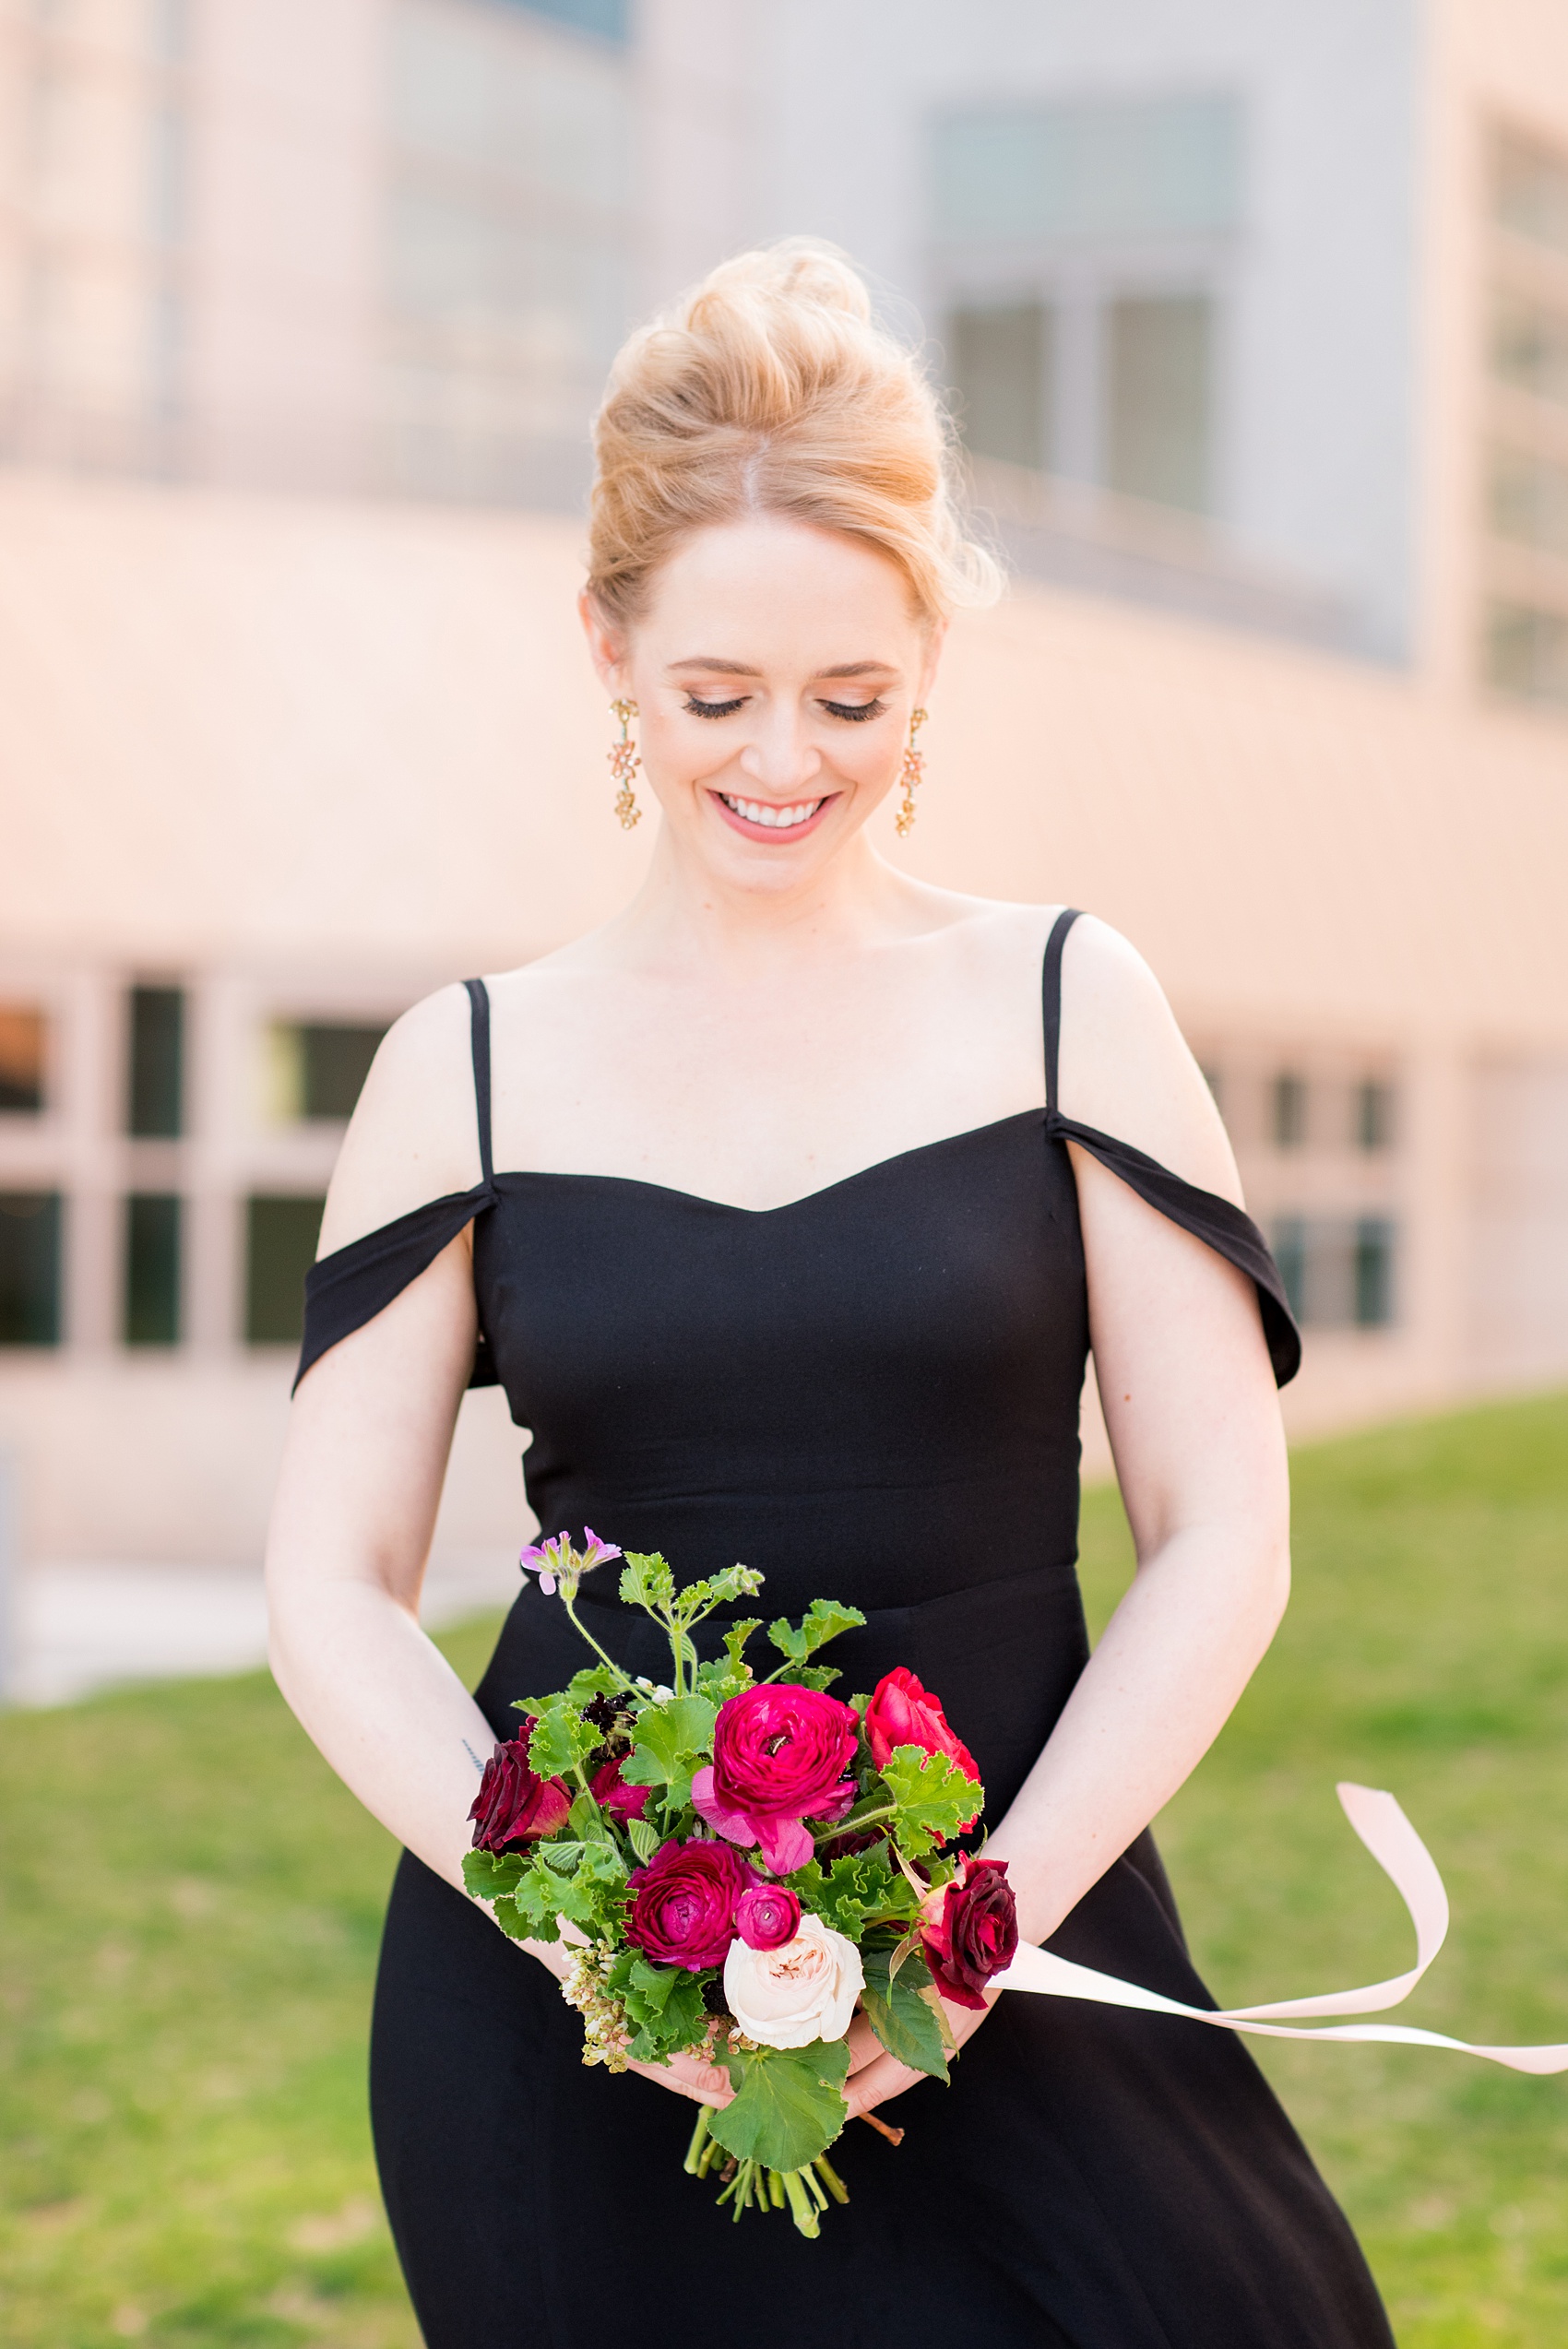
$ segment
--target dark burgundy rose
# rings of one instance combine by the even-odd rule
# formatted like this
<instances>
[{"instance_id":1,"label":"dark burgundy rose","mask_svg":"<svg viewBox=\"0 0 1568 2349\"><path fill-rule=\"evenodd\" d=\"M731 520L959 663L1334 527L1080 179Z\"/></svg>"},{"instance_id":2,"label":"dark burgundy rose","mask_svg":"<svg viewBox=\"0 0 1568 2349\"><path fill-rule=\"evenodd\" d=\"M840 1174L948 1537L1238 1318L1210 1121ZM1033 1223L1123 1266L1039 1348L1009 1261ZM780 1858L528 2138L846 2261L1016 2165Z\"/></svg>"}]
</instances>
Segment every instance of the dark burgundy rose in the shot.
<instances>
[{"instance_id":1,"label":"dark burgundy rose","mask_svg":"<svg viewBox=\"0 0 1568 2349\"><path fill-rule=\"evenodd\" d=\"M483 1771L480 1790L468 1816L475 1822L472 1847L498 1854L519 1849L529 1842L551 1835L564 1824L571 1807L571 1795L561 1778L543 1780L530 1767L528 1756L534 1724L529 1720L517 1739L497 1744Z\"/></svg>"},{"instance_id":2,"label":"dark burgundy rose","mask_svg":"<svg viewBox=\"0 0 1568 2349\"><path fill-rule=\"evenodd\" d=\"M620 1822L643 1815L651 1789L647 1786L626 1784L622 1777L622 1760L617 1758L605 1762L590 1779L590 1792L600 1808Z\"/></svg>"},{"instance_id":3,"label":"dark burgundy rose","mask_svg":"<svg viewBox=\"0 0 1568 2349\"><path fill-rule=\"evenodd\" d=\"M918 1677L901 1666L885 1674L868 1702L864 1723L873 1762L880 1770L897 1745L914 1745L926 1751L944 1755L978 1786L981 1774L970 1752L947 1723L940 1699L924 1689ZM963 1826L972 1826L979 1810Z\"/></svg>"},{"instance_id":4,"label":"dark burgundy rose","mask_svg":"<svg viewBox=\"0 0 1568 2349\"><path fill-rule=\"evenodd\" d=\"M764 1952L778 1948L794 1939L800 1922L801 1904L795 1892L782 1885L757 1881L743 1893L736 1907L735 1925L741 1939L753 1950Z\"/></svg>"},{"instance_id":5,"label":"dark burgundy rose","mask_svg":"<svg viewBox=\"0 0 1568 2349\"><path fill-rule=\"evenodd\" d=\"M713 1798L726 1810L757 1820L842 1815L854 1795L843 1783L856 1754L858 1716L852 1708L825 1692L785 1683L754 1686L726 1701L719 1708L714 1731L712 1779Z\"/></svg>"},{"instance_id":6,"label":"dark burgundy rose","mask_svg":"<svg viewBox=\"0 0 1568 2349\"><path fill-rule=\"evenodd\" d=\"M736 1905L755 1879L730 1844L695 1839L664 1844L647 1866L634 1872L627 1881L631 1901L625 1928L626 1938L657 1963L695 1971L723 1964L734 1934Z\"/></svg>"},{"instance_id":7,"label":"dark burgundy rose","mask_svg":"<svg viewBox=\"0 0 1568 2349\"><path fill-rule=\"evenodd\" d=\"M963 1876L947 1884L940 1922L924 1929L921 1944L936 1987L944 1998L972 2010L984 2008L983 1992L993 1976L1010 1965L1019 1945L1015 1894L1006 1879L1006 1862L969 1857L965 1860Z\"/></svg>"}]
</instances>

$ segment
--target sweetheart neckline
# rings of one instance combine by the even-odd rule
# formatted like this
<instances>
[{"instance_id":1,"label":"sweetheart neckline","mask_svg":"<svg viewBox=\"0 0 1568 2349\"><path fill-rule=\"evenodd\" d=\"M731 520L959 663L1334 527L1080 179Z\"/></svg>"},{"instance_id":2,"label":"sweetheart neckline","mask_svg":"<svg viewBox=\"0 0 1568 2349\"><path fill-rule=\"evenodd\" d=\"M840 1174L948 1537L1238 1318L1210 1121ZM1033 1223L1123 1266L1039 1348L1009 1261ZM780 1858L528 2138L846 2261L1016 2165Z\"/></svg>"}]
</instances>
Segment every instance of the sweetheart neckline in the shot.
<instances>
[{"instance_id":1,"label":"sweetheart neckline","mask_svg":"<svg viewBox=\"0 0 1568 2349\"><path fill-rule=\"evenodd\" d=\"M888 1155L818 1188L771 1206L753 1208L636 1176L566 1170L531 1169L497 1169L490 1180L493 1186L542 1181L608 1184L652 1192L688 1204L695 1204L726 1214L761 1219L778 1216L831 1195L873 1176L938 1151L993 1135L1007 1128L1047 1121L1051 1112L1045 1105L1017 1112ZM473 1189L481 1192L488 1186L482 1181Z\"/></svg>"}]
</instances>

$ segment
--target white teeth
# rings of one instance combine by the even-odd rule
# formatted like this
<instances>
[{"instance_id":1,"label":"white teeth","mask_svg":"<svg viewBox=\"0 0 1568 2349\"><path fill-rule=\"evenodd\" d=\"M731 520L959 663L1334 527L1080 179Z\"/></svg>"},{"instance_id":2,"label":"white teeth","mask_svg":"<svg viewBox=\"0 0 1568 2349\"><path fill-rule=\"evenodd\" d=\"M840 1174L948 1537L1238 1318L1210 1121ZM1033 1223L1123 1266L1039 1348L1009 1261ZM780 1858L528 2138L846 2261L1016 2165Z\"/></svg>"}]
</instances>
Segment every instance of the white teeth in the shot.
<instances>
[{"instance_id":1,"label":"white teeth","mask_svg":"<svg viewBox=\"0 0 1568 2349\"><path fill-rule=\"evenodd\" d=\"M790 828L810 819L818 810L823 802L819 800L782 808L769 804L743 801L726 794L724 802L744 819L766 828Z\"/></svg>"}]
</instances>

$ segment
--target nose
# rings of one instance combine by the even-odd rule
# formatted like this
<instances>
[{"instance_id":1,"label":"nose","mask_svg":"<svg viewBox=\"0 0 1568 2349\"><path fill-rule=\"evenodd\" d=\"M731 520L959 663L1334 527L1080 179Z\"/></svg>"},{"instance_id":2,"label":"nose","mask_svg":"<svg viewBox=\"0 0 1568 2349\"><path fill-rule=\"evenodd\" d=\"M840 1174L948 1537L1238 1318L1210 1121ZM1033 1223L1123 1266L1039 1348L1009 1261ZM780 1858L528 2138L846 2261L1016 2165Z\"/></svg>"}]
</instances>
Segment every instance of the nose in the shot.
<instances>
[{"instance_id":1,"label":"nose","mask_svg":"<svg viewBox=\"0 0 1568 2349\"><path fill-rule=\"evenodd\" d=\"M808 795L808 787L821 771L823 763L819 749L810 740L798 710L781 704L766 715L758 730L739 753L742 770L771 799L782 803Z\"/></svg>"}]
</instances>

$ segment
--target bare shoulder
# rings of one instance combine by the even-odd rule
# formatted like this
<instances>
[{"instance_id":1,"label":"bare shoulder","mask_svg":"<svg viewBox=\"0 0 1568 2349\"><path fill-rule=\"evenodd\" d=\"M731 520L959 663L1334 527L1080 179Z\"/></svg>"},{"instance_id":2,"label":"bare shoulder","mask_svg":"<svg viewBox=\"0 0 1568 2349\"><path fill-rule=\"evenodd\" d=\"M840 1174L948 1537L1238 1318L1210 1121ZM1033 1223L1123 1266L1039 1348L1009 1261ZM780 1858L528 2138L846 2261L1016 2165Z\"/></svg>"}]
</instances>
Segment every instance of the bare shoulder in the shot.
<instances>
[{"instance_id":1,"label":"bare shoulder","mask_svg":"<svg viewBox=\"0 0 1568 2349\"><path fill-rule=\"evenodd\" d=\"M1097 918L1084 915L1073 926L1063 950L1059 1107L1066 1117L1131 1144L1188 1181L1241 1204L1241 1189L1227 1134L1206 1081L1182 1034L1160 984L1142 956L1122 934Z\"/></svg>"},{"instance_id":2,"label":"bare shoulder","mask_svg":"<svg viewBox=\"0 0 1568 2349\"><path fill-rule=\"evenodd\" d=\"M481 1175L470 1039L469 1001L461 985L452 985L416 1003L391 1026L376 1053L346 1135L330 1186L317 1253L325 1256L432 1200L473 1188Z\"/></svg>"}]
</instances>

